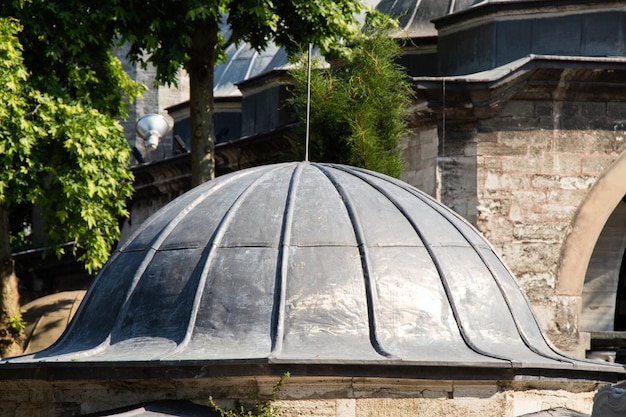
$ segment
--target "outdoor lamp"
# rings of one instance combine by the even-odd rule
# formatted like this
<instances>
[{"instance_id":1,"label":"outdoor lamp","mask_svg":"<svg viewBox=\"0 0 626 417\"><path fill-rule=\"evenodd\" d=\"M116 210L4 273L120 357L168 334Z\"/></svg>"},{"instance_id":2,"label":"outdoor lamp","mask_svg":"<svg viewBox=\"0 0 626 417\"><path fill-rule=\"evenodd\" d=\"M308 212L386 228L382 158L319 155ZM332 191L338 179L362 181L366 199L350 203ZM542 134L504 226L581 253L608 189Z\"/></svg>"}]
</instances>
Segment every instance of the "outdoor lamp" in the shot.
<instances>
[{"instance_id":1,"label":"outdoor lamp","mask_svg":"<svg viewBox=\"0 0 626 417\"><path fill-rule=\"evenodd\" d=\"M158 114L149 114L141 117L136 123L136 132L145 142L146 147L149 151L153 151L157 149L160 139L168 133L172 127L166 118Z\"/></svg>"}]
</instances>

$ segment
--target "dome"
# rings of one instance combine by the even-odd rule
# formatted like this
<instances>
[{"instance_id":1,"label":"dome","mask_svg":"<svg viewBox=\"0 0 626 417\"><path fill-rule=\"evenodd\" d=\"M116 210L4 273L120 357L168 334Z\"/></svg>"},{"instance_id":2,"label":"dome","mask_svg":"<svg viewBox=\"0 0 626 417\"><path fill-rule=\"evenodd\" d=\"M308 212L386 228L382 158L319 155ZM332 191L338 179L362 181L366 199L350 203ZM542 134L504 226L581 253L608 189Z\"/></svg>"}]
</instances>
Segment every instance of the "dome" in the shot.
<instances>
[{"instance_id":1,"label":"dome","mask_svg":"<svg viewBox=\"0 0 626 417\"><path fill-rule=\"evenodd\" d=\"M520 287L488 243L467 222L425 194L403 182L369 171L341 165L300 162L263 166L235 172L194 188L156 213L114 253L89 290L68 329L56 344L41 352L8 360L12 362L115 362L119 363L148 362L179 367L186 363L225 365L220 371L227 374L257 372L260 366L279 364L306 367L308 373L336 373L361 371L371 375L401 375L410 368L413 375L432 376L436 369L476 376L476 372L526 372L531 369L606 370L607 366L571 359L554 350L544 337Z\"/></svg>"}]
</instances>

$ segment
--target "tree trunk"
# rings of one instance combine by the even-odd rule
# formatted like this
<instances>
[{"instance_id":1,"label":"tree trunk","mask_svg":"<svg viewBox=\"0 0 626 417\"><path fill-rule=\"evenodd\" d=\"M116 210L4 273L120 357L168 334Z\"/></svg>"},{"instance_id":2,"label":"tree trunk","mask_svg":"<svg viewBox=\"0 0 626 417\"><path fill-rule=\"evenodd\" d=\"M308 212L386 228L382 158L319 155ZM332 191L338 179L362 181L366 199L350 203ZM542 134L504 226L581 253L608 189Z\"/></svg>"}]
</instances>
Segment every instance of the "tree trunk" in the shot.
<instances>
[{"instance_id":1,"label":"tree trunk","mask_svg":"<svg viewBox=\"0 0 626 417\"><path fill-rule=\"evenodd\" d=\"M10 325L10 319L21 318L20 311L18 285L18 281L14 271L14 265L11 256L11 249L9 239L9 210L0 204L0 357L4 357L18 355L22 353L22 336L20 326Z\"/></svg>"},{"instance_id":2,"label":"tree trunk","mask_svg":"<svg viewBox=\"0 0 626 417\"><path fill-rule=\"evenodd\" d=\"M216 57L216 51L218 35L218 22L212 18L208 18L202 21L197 22L191 42L190 63L190 123L192 135L191 144L192 186L196 186L215 177L214 147L213 90L214 68Z\"/></svg>"}]
</instances>

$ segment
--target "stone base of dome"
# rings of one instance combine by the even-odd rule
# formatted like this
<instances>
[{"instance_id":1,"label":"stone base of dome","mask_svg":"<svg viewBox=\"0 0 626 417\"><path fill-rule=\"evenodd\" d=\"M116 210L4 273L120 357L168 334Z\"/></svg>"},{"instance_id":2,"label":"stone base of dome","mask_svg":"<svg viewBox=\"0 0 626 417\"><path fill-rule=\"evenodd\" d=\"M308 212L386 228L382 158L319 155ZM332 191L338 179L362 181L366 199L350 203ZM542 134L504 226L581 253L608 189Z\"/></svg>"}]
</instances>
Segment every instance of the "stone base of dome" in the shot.
<instances>
[{"instance_id":1,"label":"stone base of dome","mask_svg":"<svg viewBox=\"0 0 626 417\"><path fill-rule=\"evenodd\" d=\"M483 417L514 417L556 408L563 408L587 415L591 412L593 397L598 385L587 382L541 381L431 381L407 379L370 378L303 377L291 376L279 393L276 403L284 416L352 417L375 416L458 416L479 415ZM207 406L210 395L221 405L230 408L236 400L254 402L257 397L268 396L279 377L241 377L153 380L142 380L140 375L136 380L15 381L0 381L0 408L3 416L25 416L36 415L47 417L96 413L162 400L184 400Z\"/></svg>"}]
</instances>

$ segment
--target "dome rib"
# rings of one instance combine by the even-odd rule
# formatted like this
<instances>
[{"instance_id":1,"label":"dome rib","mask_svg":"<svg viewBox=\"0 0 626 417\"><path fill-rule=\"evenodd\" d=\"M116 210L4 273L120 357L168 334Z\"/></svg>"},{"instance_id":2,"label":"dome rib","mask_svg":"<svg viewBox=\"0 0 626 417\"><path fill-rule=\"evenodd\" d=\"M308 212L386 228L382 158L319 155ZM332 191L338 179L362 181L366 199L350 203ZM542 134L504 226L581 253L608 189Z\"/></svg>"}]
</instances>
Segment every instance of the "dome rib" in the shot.
<instances>
[{"instance_id":1,"label":"dome rib","mask_svg":"<svg viewBox=\"0 0 626 417\"><path fill-rule=\"evenodd\" d=\"M458 222L465 224L468 222L446 207L432 201L410 188L399 182L391 182L383 176L375 175L379 178L387 181L409 192L416 197L420 198L424 203L429 205L434 210L438 212L467 240L468 244L472 246L498 286L500 292L505 301L516 326L517 330L527 347L536 353L547 358L568 362L572 361L562 359L563 355L559 354L548 342L542 333L542 338L557 358L550 356L540 351L532 344L515 312L511 299L502 282L502 278L496 273L492 265L486 258L483 252L468 236L466 231L459 227ZM515 280L511 280L513 284L524 297L525 301L528 301L523 291ZM512 274L506 265L501 264L510 278ZM533 322L539 327L539 322L534 314L532 314ZM494 251L489 246L489 250ZM454 218L457 222L452 221Z\"/></svg>"},{"instance_id":2,"label":"dome rib","mask_svg":"<svg viewBox=\"0 0 626 417\"><path fill-rule=\"evenodd\" d=\"M524 330L519 319L512 306L511 300L504 288L501 278L496 274L492 266L487 261L481 251L477 249L476 252L486 267L490 272L495 282L498 287L502 297L506 303L519 335L526 347L534 353L545 358L555 360L573 365L572 361L566 359L552 350L553 355L549 355L543 352L531 343L528 336ZM533 314L534 321L539 325L539 324ZM459 230L462 235L464 233Z\"/></svg>"},{"instance_id":3,"label":"dome rib","mask_svg":"<svg viewBox=\"0 0 626 417\"><path fill-rule=\"evenodd\" d=\"M488 357L513 363L515 362L513 359L488 352L480 348L472 342L464 327L458 311L458 308L451 294L450 286L445 271L442 267L437 257L432 250L432 246L416 224L399 202L383 189L376 184L369 180L357 170L348 170L341 166L333 166L333 167L356 177L362 180L375 189L392 203L411 225L416 233L424 244L426 250L437 270L456 323L462 338L467 347L479 354ZM398 184L387 181L394 186ZM381 179L385 180L387 179L381 176ZM418 196L423 199L422 196Z\"/></svg>"},{"instance_id":4,"label":"dome rib","mask_svg":"<svg viewBox=\"0 0 626 417\"><path fill-rule=\"evenodd\" d=\"M113 334L119 330L122 322L119 318L124 316L128 310L129 302L137 286L161 245L167 237L186 216L211 193L225 184L221 184L220 186L211 188L195 198L187 204L171 219L167 223L149 242L148 247L145 251L146 255L139 265L124 296L124 300L116 315L117 318L107 335L97 346L93 346L90 351L85 351L86 355L93 351L97 351L102 348L110 344ZM107 276L106 272L109 267L114 264L112 261L118 258L122 252L130 247L134 240L147 226L142 226L131 237L116 250L94 281L93 286L97 285L98 281ZM65 339L73 335L72 331L78 320L73 320L62 335L48 350L60 354L65 353L63 349ZM77 317L82 316L84 308L86 309L94 295L90 292L88 292L76 313ZM155 219L159 216L163 215L167 212L163 211L155 215ZM187 200L183 198L178 203ZM57 351L58 346L62 348Z\"/></svg>"},{"instance_id":5,"label":"dome rib","mask_svg":"<svg viewBox=\"0 0 626 417\"><path fill-rule=\"evenodd\" d=\"M173 217L156 235L151 241L146 252L147 254L136 271L125 299L118 314L118 318L127 316L129 309L129 300L131 300L141 280L145 277L145 273L152 263L156 253L160 251L167 238L172 232L185 218L190 212L226 184L221 184L216 187L212 187L207 190L196 197ZM113 335L121 331L125 320L118 319L104 343L110 343ZM213 245L208 245L203 251L200 262L204 261L206 252L210 255ZM189 332L189 328L193 328L194 321L190 320L189 325L186 331L186 335L181 343L185 341ZM197 292L202 293L205 286L200 285ZM217 233L220 229L218 228L210 240L214 240ZM210 264L209 257L204 265ZM173 350L177 351L178 347Z\"/></svg>"},{"instance_id":6,"label":"dome rib","mask_svg":"<svg viewBox=\"0 0 626 417\"><path fill-rule=\"evenodd\" d=\"M280 239L277 264L278 270L276 276L276 284L274 295L274 306L272 312L272 323L270 336L272 340L272 344L270 358L274 358L278 356L282 350L284 338L286 291L288 277L289 263L289 255L288 248L290 247L292 234L292 226L294 219L295 200L303 167L303 164L297 164L295 169L292 174L289 185Z\"/></svg>"},{"instance_id":7,"label":"dome rib","mask_svg":"<svg viewBox=\"0 0 626 417\"><path fill-rule=\"evenodd\" d=\"M261 183L282 167L277 167L267 171L255 179L243 189L223 215L220 221L203 252L200 262L204 262L196 293L194 297L192 310L184 338L178 346L169 353L165 354L164 357L170 357L184 350L189 344L193 336L194 331L204 292L207 287L207 281L212 264L215 256L216 250L220 245L230 225L247 198L255 189ZM203 195L203 199L209 197Z\"/></svg>"},{"instance_id":8,"label":"dome rib","mask_svg":"<svg viewBox=\"0 0 626 417\"><path fill-rule=\"evenodd\" d=\"M394 358L395 356L386 350L381 344L377 335L377 330L374 300L377 299L375 287L371 281L370 267L371 263L369 256L362 229L362 225L359 219L358 211L354 207L347 193L342 185L332 174L327 168L321 165L314 163L312 165L321 171L331 182L341 197L350 219L354 230L361 261L365 289L369 329L369 336L371 345L378 354L388 358Z\"/></svg>"},{"instance_id":9,"label":"dome rib","mask_svg":"<svg viewBox=\"0 0 626 417\"><path fill-rule=\"evenodd\" d=\"M502 297L506 304L517 331L525 346L534 353L545 358L573 365L573 360L557 352L541 333L541 337L551 353L550 355L542 351L531 342L529 337L526 333L514 308L511 298L505 289L501 278L496 272L490 262L488 262L482 250L468 237L467 232L460 227L453 219L466 225L466 220L444 206L433 202L427 197L417 192L413 189L398 181L391 181L389 177L367 171L367 173L402 189L410 193L439 213L449 222L476 252L484 265L489 271L497 286ZM441 277L445 280L445 272L441 270L437 260L431 250L431 246L425 239L417 226L406 214L405 210L391 197L375 184L367 180L363 174L358 176L386 196L411 223L416 232L425 243L429 253L436 265ZM524 301L528 301L518 283L512 279L514 286L524 295ZM457 316L457 322L467 344L467 340L461 322ZM444 283L448 298L453 306L448 284ZM540 325L536 317L531 311L533 321L539 327ZM502 264L509 277L512 275L506 266ZM498 356L488 355L494 358L509 360ZM485 354L479 348L476 353ZM351 170L361 172L360 168ZM456 307L452 310L457 314ZM475 348L468 344L468 347Z\"/></svg>"}]
</instances>

